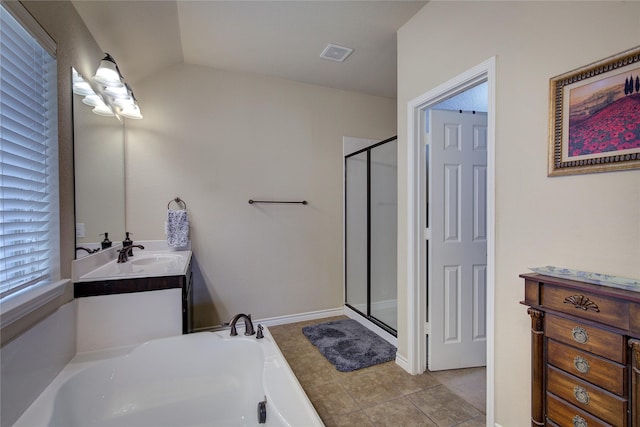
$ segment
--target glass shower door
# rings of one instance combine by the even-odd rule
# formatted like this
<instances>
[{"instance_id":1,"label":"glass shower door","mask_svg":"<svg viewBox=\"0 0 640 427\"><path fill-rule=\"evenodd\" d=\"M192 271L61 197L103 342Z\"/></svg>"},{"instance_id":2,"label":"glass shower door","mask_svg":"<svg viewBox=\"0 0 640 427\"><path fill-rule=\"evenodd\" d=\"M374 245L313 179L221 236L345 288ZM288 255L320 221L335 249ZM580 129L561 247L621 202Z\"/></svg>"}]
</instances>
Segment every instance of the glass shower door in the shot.
<instances>
[{"instance_id":1,"label":"glass shower door","mask_svg":"<svg viewBox=\"0 0 640 427\"><path fill-rule=\"evenodd\" d=\"M367 314L367 285L368 277L367 220L367 175L367 151L346 158L345 165L345 191L346 205L345 214L346 240L345 245L346 293L345 298L347 303L360 312Z\"/></svg>"},{"instance_id":2,"label":"glass shower door","mask_svg":"<svg viewBox=\"0 0 640 427\"><path fill-rule=\"evenodd\" d=\"M345 303L372 322L395 335L397 331L397 142L395 137L370 146L345 157Z\"/></svg>"},{"instance_id":3,"label":"glass shower door","mask_svg":"<svg viewBox=\"0 0 640 427\"><path fill-rule=\"evenodd\" d=\"M397 183L397 140L383 144L376 146L370 150L370 260L370 315L397 331Z\"/></svg>"}]
</instances>

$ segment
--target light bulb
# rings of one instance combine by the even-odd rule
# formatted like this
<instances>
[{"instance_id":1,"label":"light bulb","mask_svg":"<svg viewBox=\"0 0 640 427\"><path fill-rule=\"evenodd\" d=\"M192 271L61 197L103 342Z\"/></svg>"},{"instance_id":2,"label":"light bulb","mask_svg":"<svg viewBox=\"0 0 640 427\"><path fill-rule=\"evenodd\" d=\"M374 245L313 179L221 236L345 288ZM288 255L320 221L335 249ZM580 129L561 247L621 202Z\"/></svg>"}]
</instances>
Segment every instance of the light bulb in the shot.
<instances>
[{"instance_id":1,"label":"light bulb","mask_svg":"<svg viewBox=\"0 0 640 427\"><path fill-rule=\"evenodd\" d=\"M104 106L105 104L101 97L98 95L94 93L95 94L85 96L82 100L83 103L87 105L96 107L99 106Z\"/></svg>"},{"instance_id":2,"label":"light bulb","mask_svg":"<svg viewBox=\"0 0 640 427\"><path fill-rule=\"evenodd\" d=\"M129 93L125 85L121 85L123 86L109 86L105 88L104 93L109 96L116 99L129 97Z\"/></svg>"},{"instance_id":3,"label":"light bulb","mask_svg":"<svg viewBox=\"0 0 640 427\"><path fill-rule=\"evenodd\" d=\"M116 63L114 59L107 53L105 57L102 60L99 67L94 75L93 79L99 83L105 86L123 86L120 73Z\"/></svg>"},{"instance_id":4,"label":"light bulb","mask_svg":"<svg viewBox=\"0 0 640 427\"><path fill-rule=\"evenodd\" d=\"M114 113L107 105L103 104L103 105L94 107L93 112L98 115L105 116L112 116L116 115Z\"/></svg>"},{"instance_id":5,"label":"light bulb","mask_svg":"<svg viewBox=\"0 0 640 427\"><path fill-rule=\"evenodd\" d=\"M132 104L134 105L127 106L123 108L119 115L130 119L142 119L143 117L139 108L136 104Z\"/></svg>"}]
</instances>

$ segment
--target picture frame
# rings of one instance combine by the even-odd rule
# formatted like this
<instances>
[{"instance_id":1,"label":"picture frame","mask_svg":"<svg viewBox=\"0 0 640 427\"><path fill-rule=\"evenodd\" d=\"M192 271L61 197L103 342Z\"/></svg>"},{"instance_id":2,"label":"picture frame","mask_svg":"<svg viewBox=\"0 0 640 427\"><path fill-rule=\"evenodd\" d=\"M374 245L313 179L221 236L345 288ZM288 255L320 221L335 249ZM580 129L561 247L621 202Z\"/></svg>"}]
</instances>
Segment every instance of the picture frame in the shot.
<instances>
[{"instance_id":1,"label":"picture frame","mask_svg":"<svg viewBox=\"0 0 640 427\"><path fill-rule=\"evenodd\" d=\"M628 50L550 79L549 151L548 168L548 176L556 176L635 169L640 169L640 46Z\"/></svg>"}]
</instances>

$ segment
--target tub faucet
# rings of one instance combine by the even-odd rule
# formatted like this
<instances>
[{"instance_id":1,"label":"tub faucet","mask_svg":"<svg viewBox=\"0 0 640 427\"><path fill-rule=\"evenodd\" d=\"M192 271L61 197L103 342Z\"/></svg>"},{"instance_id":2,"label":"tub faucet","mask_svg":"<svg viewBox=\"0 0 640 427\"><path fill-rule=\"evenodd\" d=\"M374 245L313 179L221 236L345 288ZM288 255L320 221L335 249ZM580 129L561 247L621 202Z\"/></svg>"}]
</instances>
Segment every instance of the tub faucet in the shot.
<instances>
[{"instance_id":1,"label":"tub faucet","mask_svg":"<svg viewBox=\"0 0 640 427\"><path fill-rule=\"evenodd\" d=\"M251 314L248 315L240 313L235 316L231 319L229 323L225 324L231 326L230 336L237 336L236 323L240 318L244 318L245 327L245 331L244 335L250 336L255 334L254 327L251 318Z\"/></svg>"},{"instance_id":2,"label":"tub faucet","mask_svg":"<svg viewBox=\"0 0 640 427\"><path fill-rule=\"evenodd\" d=\"M139 244L137 245L130 245L126 247L119 250L118 252L118 256L117 263L124 263L128 261L128 255L131 250L132 252L132 248L135 247L144 250L144 246Z\"/></svg>"}]
</instances>

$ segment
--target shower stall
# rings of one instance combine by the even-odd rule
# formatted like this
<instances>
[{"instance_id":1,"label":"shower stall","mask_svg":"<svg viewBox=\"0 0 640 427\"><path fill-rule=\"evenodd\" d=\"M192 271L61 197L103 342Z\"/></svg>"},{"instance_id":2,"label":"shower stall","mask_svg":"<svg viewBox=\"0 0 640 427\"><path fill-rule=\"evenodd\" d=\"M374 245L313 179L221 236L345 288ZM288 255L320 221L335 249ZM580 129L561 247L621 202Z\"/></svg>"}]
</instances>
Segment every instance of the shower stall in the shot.
<instances>
[{"instance_id":1,"label":"shower stall","mask_svg":"<svg viewBox=\"0 0 640 427\"><path fill-rule=\"evenodd\" d=\"M371 143L352 152L345 149L345 216L345 305L377 326L397 337L397 138L393 137L383 141Z\"/></svg>"}]
</instances>

